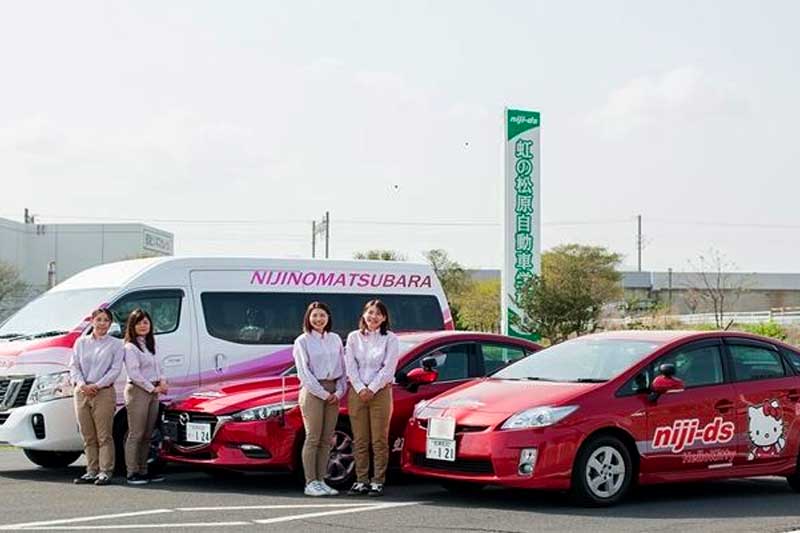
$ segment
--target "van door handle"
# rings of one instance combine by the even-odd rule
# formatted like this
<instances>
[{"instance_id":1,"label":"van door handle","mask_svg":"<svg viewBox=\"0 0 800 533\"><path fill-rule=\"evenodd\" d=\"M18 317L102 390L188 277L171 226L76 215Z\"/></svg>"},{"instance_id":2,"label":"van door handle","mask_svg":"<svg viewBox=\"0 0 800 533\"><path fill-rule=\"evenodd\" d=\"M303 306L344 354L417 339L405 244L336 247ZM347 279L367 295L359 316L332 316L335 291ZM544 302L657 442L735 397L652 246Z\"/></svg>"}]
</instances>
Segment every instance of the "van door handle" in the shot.
<instances>
[{"instance_id":1,"label":"van door handle","mask_svg":"<svg viewBox=\"0 0 800 533\"><path fill-rule=\"evenodd\" d=\"M800 399L800 393L797 389L793 389L789 391L787 395L790 400L796 402Z\"/></svg>"},{"instance_id":2,"label":"van door handle","mask_svg":"<svg viewBox=\"0 0 800 533\"><path fill-rule=\"evenodd\" d=\"M162 359L162 365L165 367L170 367L183 365L182 364L184 360L184 355L170 355Z\"/></svg>"},{"instance_id":3,"label":"van door handle","mask_svg":"<svg viewBox=\"0 0 800 533\"><path fill-rule=\"evenodd\" d=\"M720 412L723 413L730 411L733 407L733 402L726 400L719 400L714 406L715 409Z\"/></svg>"},{"instance_id":4,"label":"van door handle","mask_svg":"<svg viewBox=\"0 0 800 533\"><path fill-rule=\"evenodd\" d=\"M215 355L215 368L218 373L220 373L224 371L225 367L226 356L220 353Z\"/></svg>"}]
</instances>

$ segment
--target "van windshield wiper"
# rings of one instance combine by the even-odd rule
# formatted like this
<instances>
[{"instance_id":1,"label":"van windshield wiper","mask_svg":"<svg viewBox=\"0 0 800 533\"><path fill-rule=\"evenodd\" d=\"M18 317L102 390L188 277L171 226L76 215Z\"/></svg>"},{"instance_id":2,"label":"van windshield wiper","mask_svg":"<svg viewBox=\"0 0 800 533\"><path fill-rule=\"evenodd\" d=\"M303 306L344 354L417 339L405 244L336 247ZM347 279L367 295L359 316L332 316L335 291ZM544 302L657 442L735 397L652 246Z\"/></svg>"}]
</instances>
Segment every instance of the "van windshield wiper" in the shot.
<instances>
[{"instance_id":1,"label":"van windshield wiper","mask_svg":"<svg viewBox=\"0 0 800 533\"><path fill-rule=\"evenodd\" d=\"M10 333L6 334L0 335L0 339L9 339L13 338L24 337L25 335L26 334L18 333Z\"/></svg>"},{"instance_id":2,"label":"van windshield wiper","mask_svg":"<svg viewBox=\"0 0 800 533\"><path fill-rule=\"evenodd\" d=\"M531 381L546 381L551 382L560 381L555 379L535 376L527 376L523 378L521 379L523 379Z\"/></svg>"},{"instance_id":3,"label":"van windshield wiper","mask_svg":"<svg viewBox=\"0 0 800 533\"><path fill-rule=\"evenodd\" d=\"M33 334L25 335L26 338L40 338L56 336L68 333L67 331L61 330L52 330Z\"/></svg>"},{"instance_id":4,"label":"van windshield wiper","mask_svg":"<svg viewBox=\"0 0 800 533\"><path fill-rule=\"evenodd\" d=\"M603 383L608 381L607 379L597 378L577 378L579 379L571 380L571 381L579 383Z\"/></svg>"}]
</instances>

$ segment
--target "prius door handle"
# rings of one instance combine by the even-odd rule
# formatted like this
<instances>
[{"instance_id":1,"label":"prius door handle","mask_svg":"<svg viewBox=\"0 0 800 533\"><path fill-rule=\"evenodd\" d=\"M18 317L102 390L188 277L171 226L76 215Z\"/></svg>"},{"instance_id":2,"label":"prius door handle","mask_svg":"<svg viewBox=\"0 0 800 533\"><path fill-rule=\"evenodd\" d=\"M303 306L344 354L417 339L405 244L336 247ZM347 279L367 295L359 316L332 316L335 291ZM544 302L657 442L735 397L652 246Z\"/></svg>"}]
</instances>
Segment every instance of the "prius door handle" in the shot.
<instances>
[{"instance_id":1,"label":"prius door handle","mask_svg":"<svg viewBox=\"0 0 800 533\"><path fill-rule=\"evenodd\" d=\"M726 400L719 400L714 406L715 409L720 412L723 413L730 411L734 405L732 401Z\"/></svg>"}]
</instances>

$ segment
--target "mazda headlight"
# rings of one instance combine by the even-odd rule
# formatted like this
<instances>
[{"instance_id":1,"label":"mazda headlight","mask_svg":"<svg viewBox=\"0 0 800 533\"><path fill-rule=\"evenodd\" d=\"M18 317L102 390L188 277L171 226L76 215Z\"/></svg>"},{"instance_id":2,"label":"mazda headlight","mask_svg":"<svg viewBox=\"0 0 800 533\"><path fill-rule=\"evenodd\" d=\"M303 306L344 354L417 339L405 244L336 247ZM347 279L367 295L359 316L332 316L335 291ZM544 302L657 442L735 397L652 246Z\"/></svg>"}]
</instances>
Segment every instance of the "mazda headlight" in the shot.
<instances>
[{"instance_id":1,"label":"mazda headlight","mask_svg":"<svg viewBox=\"0 0 800 533\"><path fill-rule=\"evenodd\" d=\"M264 420L277 417L298 405L296 402L286 402L282 404L270 404L247 409L231 415L231 418L235 421L241 421L245 422L249 421Z\"/></svg>"},{"instance_id":2,"label":"mazda headlight","mask_svg":"<svg viewBox=\"0 0 800 533\"><path fill-rule=\"evenodd\" d=\"M544 427L552 425L560 421L575 411L579 406L565 406L561 407L540 407L528 409L515 414L504 422L501 429L519 429Z\"/></svg>"},{"instance_id":3,"label":"mazda headlight","mask_svg":"<svg viewBox=\"0 0 800 533\"><path fill-rule=\"evenodd\" d=\"M73 386L72 386L69 371L42 375L35 378L27 400L27 404L33 404L73 396Z\"/></svg>"}]
</instances>

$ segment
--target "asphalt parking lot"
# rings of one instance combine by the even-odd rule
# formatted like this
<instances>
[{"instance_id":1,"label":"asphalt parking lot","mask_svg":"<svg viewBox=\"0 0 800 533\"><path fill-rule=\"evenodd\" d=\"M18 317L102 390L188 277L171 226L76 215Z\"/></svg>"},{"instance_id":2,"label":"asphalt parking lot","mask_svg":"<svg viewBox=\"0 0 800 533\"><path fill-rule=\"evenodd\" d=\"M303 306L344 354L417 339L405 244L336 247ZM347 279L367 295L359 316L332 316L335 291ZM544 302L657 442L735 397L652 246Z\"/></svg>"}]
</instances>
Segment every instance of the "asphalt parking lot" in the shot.
<instances>
[{"instance_id":1,"label":"asphalt parking lot","mask_svg":"<svg viewBox=\"0 0 800 533\"><path fill-rule=\"evenodd\" d=\"M629 501L612 509L584 509L571 506L562 494L488 489L475 496L455 496L430 483L404 478L390 480L385 498L378 499L341 497L322 499L304 498L294 480L286 476L256 475L221 480L199 472L172 469L164 483L143 487L128 487L117 477L115 485L106 487L74 486L70 481L83 471L79 463L65 470L47 471L31 465L18 450L0 449L0 496L4 509L0 523L0 530L157 530L194 531L206 529L217 531L376 531L405 532L457 531L480 532L579 531L713 531L726 532L739 531L780 532L800 529L800 496L792 493L782 478L766 478L640 489Z\"/></svg>"}]
</instances>

